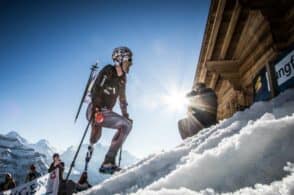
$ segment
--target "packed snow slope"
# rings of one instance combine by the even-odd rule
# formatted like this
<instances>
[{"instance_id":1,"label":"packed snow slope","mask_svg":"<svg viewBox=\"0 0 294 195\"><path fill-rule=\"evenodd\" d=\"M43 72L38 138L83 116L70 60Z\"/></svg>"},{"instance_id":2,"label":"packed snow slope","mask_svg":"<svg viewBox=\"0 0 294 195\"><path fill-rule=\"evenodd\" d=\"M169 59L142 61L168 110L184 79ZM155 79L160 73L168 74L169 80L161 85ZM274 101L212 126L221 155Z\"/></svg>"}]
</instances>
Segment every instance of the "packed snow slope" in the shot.
<instances>
[{"instance_id":1,"label":"packed snow slope","mask_svg":"<svg viewBox=\"0 0 294 195\"><path fill-rule=\"evenodd\" d=\"M294 159L294 90L292 89L283 93L271 101L255 103L252 107L242 112L236 112L232 118L221 121L216 125L203 130L195 136L185 140L182 144L173 149L156 154L151 155L132 166L106 180L102 183L83 193L90 194L145 194L210 194L294 194Z\"/></svg>"}]
</instances>

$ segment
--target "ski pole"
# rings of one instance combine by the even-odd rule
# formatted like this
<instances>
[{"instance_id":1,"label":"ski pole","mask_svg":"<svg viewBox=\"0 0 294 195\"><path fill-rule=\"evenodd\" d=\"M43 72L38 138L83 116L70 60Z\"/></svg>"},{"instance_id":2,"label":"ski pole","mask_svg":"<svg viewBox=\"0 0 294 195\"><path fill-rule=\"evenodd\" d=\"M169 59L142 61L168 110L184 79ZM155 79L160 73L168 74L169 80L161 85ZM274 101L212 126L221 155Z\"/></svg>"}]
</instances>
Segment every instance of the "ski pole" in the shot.
<instances>
[{"instance_id":1,"label":"ski pole","mask_svg":"<svg viewBox=\"0 0 294 195\"><path fill-rule=\"evenodd\" d=\"M75 162L79 152L82 144L86 135L92 120L92 116L88 123L86 127L82 138L79 145L74 157L72 162L68 173L66 177L66 179L67 181L71 173L72 169L75 165Z\"/></svg>"},{"instance_id":2,"label":"ski pole","mask_svg":"<svg viewBox=\"0 0 294 195\"><path fill-rule=\"evenodd\" d=\"M120 167L122 156L122 147L121 145L119 156L119 160L118 167Z\"/></svg>"},{"instance_id":3,"label":"ski pole","mask_svg":"<svg viewBox=\"0 0 294 195\"><path fill-rule=\"evenodd\" d=\"M119 157L119 161L118 166L119 168L121 163L122 157L122 148L123 144L120 148ZM132 120L128 119L131 123L132 125L133 121Z\"/></svg>"}]
</instances>

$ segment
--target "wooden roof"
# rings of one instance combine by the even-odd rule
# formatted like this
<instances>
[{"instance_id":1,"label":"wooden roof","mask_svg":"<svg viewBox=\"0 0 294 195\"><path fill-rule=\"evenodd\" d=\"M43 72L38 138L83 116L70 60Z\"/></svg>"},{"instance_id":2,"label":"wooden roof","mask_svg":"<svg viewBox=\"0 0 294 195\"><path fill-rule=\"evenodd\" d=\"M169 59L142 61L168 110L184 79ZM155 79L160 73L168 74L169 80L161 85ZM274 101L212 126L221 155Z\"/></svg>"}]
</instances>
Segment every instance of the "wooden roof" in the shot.
<instances>
[{"instance_id":1,"label":"wooden roof","mask_svg":"<svg viewBox=\"0 0 294 195\"><path fill-rule=\"evenodd\" d=\"M294 21L294 13L293 0L212 0L210 7L205 31L195 77L194 83L199 82L204 82L212 88L215 88L219 81L224 80L228 80L235 89L243 89L248 83L244 82L241 78L250 73L249 70L253 63L256 63L261 57L265 58L274 52L278 53L286 49L294 43L294 29L293 25Z\"/></svg>"}]
</instances>

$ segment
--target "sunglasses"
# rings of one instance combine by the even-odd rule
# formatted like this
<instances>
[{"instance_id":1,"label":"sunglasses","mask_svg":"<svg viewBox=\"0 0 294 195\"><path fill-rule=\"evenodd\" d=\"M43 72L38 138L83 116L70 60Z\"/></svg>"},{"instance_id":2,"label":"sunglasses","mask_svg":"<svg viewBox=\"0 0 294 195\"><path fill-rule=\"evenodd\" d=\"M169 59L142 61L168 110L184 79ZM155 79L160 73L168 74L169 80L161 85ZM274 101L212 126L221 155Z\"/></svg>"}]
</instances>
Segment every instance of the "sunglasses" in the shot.
<instances>
[{"instance_id":1,"label":"sunglasses","mask_svg":"<svg viewBox=\"0 0 294 195\"><path fill-rule=\"evenodd\" d=\"M132 62L132 57L130 56L123 56L122 59L122 61L125 61Z\"/></svg>"},{"instance_id":2,"label":"sunglasses","mask_svg":"<svg viewBox=\"0 0 294 195\"><path fill-rule=\"evenodd\" d=\"M123 62L132 62L132 59L130 58L128 59L123 59Z\"/></svg>"}]
</instances>

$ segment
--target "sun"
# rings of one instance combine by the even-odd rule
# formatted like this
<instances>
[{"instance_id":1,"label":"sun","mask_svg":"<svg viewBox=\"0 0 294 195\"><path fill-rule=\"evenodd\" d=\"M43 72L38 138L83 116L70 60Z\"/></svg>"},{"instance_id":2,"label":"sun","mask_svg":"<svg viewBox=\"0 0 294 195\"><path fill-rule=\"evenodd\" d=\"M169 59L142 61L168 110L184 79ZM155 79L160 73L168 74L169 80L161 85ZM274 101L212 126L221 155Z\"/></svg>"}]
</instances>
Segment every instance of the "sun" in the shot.
<instances>
[{"instance_id":1,"label":"sun","mask_svg":"<svg viewBox=\"0 0 294 195\"><path fill-rule=\"evenodd\" d=\"M176 111L181 111L187 109L187 106L189 102L187 98L186 97L186 91L179 89L175 88L171 90L166 94L163 94L161 97L162 104L166 106L168 110L178 112Z\"/></svg>"}]
</instances>

